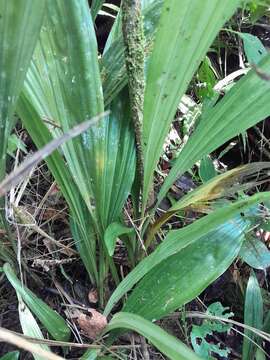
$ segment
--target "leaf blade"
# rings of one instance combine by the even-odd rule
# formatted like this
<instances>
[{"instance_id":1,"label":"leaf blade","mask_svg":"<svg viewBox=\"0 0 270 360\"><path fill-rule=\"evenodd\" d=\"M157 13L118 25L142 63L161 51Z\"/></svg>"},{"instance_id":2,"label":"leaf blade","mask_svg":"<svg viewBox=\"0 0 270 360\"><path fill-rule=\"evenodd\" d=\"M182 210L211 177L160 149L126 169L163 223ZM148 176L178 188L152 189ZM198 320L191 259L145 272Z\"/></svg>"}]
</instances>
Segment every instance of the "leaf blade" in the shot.
<instances>
[{"instance_id":1,"label":"leaf blade","mask_svg":"<svg viewBox=\"0 0 270 360\"><path fill-rule=\"evenodd\" d=\"M237 82L235 86L213 107L207 110L202 116L196 129L181 152L165 181L159 193L158 199L158 203L161 201L177 177L178 177L186 171L196 162L213 151L219 146L228 140L244 131L266 117L270 114L270 109L269 82L263 80L257 75L255 70L250 70L242 79ZM269 71L270 67L270 55L266 55L260 63L260 68L265 72Z\"/></svg>"},{"instance_id":2,"label":"leaf blade","mask_svg":"<svg viewBox=\"0 0 270 360\"><path fill-rule=\"evenodd\" d=\"M213 230L223 223L230 220L234 216L254 205L261 201L267 200L269 193L262 193L235 203L217 210L214 212L198 220L192 224L179 230L172 230L164 242L158 246L154 252L146 258L141 261L119 285L111 296L104 311L104 315L108 316L114 306L121 298L128 291L152 269L163 260L179 251L193 241Z\"/></svg>"},{"instance_id":3,"label":"leaf blade","mask_svg":"<svg viewBox=\"0 0 270 360\"><path fill-rule=\"evenodd\" d=\"M152 323L137 315L125 312L121 312L114 315L107 328L107 331L120 328L124 328L136 331L145 337L155 346L168 357L173 360L199 360L200 358L190 349L180 341L162 329L158 326Z\"/></svg>"},{"instance_id":4,"label":"leaf blade","mask_svg":"<svg viewBox=\"0 0 270 360\"><path fill-rule=\"evenodd\" d=\"M56 340L63 341L67 341L70 336L70 331L63 318L56 312L51 309L51 308L28 289L21 284L11 266L7 262L3 267L4 272L7 277L9 281L16 291L21 297L33 312L38 317L42 324L46 327L48 331Z\"/></svg>"},{"instance_id":5,"label":"leaf blade","mask_svg":"<svg viewBox=\"0 0 270 360\"><path fill-rule=\"evenodd\" d=\"M164 140L167 134L175 112L181 98L184 94L192 77L219 30L224 23L233 13L236 9L239 2L234 0L224 3L212 0L201 2L200 0L188 1L182 1L181 6L177 0L164 0L163 9L161 16L153 50L148 69L145 94L144 112L143 135L145 163L145 168L143 200L146 205L149 189L150 191L154 171L161 153ZM184 55L180 57L180 52L179 48Z\"/></svg>"}]
</instances>

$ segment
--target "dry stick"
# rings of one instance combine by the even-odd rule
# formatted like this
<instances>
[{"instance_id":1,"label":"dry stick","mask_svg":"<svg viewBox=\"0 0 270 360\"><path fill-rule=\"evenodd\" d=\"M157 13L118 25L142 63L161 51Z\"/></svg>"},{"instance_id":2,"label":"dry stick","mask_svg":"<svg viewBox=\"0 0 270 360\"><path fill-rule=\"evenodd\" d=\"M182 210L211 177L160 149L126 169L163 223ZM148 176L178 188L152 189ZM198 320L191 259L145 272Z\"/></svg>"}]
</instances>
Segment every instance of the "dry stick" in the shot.
<instances>
[{"instance_id":1,"label":"dry stick","mask_svg":"<svg viewBox=\"0 0 270 360\"><path fill-rule=\"evenodd\" d=\"M125 48L125 55L126 67L128 78L128 84L131 108L131 113L135 135L137 159L137 171L139 175L141 192L143 189L144 167L144 162L142 138L143 116L144 90L145 90L144 71L145 52L144 47L145 41L144 37L143 24L141 10L141 0L122 0L122 29Z\"/></svg>"},{"instance_id":2,"label":"dry stick","mask_svg":"<svg viewBox=\"0 0 270 360\"><path fill-rule=\"evenodd\" d=\"M69 342L60 341L44 339L34 338L29 336L5 329L5 331L16 336L17 337L21 339L21 338L27 340L31 343L36 344L43 344L47 345L51 347L70 347L86 349L105 349L107 348L103 345L93 344L84 344ZM113 345L108 348L112 350L123 349L132 349L132 345ZM137 348L141 348L141 345L134 345Z\"/></svg>"},{"instance_id":3,"label":"dry stick","mask_svg":"<svg viewBox=\"0 0 270 360\"><path fill-rule=\"evenodd\" d=\"M24 339L23 337L16 335L12 332L1 327L0 328L0 341L3 341L9 343L39 356L41 356L48 360L63 360L64 358L45 350L39 346L36 345Z\"/></svg>"},{"instance_id":4,"label":"dry stick","mask_svg":"<svg viewBox=\"0 0 270 360\"><path fill-rule=\"evenodd\" d=\"M13 187L19 183L39 162L43 160L48 156L55 150L64 143L79 135L90 127L94 125L101 119L110 112L107 111L88 120L74 127L68 131L58 138L53 140L46 145L41 149L28 158L14 171L7 176L0 184L0 197L6 193Z\"/></svg>"}]
</instances>

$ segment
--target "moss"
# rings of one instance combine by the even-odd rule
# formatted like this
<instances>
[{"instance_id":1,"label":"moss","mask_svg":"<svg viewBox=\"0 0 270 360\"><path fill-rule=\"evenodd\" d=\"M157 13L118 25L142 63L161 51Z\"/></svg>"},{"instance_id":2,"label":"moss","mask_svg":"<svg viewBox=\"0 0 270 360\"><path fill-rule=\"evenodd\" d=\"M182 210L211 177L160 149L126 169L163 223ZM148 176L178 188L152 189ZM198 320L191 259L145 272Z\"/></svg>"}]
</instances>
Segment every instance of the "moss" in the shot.
<instances>
[{"instance_id":1,"label":"moss","mask_svg":"<svg viewBox=\"0 0 270 360\"><path fill-rule=\"evenodd\" d=\"M143 26L143 20L141 12L140 0L123 0L122 5L122 26L125 49L125 56L128 79L128 83L132 118L135 134L136 141L137 161L137 167L141 180L141 189L143 182L143 159L142 136L143 110L145 84L144 75L145 51L145 42Z\"/></svg>"}]
</instances>

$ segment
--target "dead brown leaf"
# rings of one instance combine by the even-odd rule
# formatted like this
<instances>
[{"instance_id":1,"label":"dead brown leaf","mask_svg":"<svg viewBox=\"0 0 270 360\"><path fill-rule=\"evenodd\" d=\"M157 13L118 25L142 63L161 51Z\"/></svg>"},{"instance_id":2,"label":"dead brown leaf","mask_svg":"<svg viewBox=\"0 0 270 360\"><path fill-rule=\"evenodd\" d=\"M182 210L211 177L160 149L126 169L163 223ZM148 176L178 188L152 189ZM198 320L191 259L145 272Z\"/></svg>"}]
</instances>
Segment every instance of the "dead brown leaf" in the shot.
<instances>
[{"instance_id":1,"label":"dead brown leaf","mask_svg":"<svg viewBox=\"0 0 270 360\"><path fill-rule=\"evenodd\" d=\"M85 336L91 339L95 339L99 336L106 326L107 325L107 321L106 317L94 309L90 308L88 310L88 314L86 314L82 312L77 312L78 316L77 321L80 328Z\"/></svg>"},{"instance_id":2,"label":"dead brown leaf","mask_svg":"<svg viewBox=\"0 0 270 360\"><path fill-rule=\"evenodd\" d=\"M90 290L88 294L88 299L90 303L96 304L98 301L98 293L97 289L94 288Z\"/></svg>"}]
</instances>

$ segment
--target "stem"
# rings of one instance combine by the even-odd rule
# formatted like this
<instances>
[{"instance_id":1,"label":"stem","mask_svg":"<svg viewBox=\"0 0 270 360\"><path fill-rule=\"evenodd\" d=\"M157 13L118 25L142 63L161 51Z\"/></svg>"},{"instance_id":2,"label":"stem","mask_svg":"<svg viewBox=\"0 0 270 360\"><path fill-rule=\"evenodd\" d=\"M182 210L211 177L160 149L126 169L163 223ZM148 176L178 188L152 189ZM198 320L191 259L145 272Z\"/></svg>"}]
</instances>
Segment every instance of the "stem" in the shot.
<instances>
[{"instance_id":1,"label":"stem","mask_svg":"<svg viewBox=\"0 0 270 360\"><path fill-rule=\"evenodd\" d=\"M140 187L142 192L143 188L144 166L144 161L142 141L143 112L144 94L145 85L144 74L144 63L145 59L144 52L144 47L145 41L144 37L143 24L141 10L141 0L122 0L122 29L125 48L125 56L128 79L128 84L131 108L131 115L135 133L137 160L137 172L139 176Z\"/></svg>"}]
</instances>

